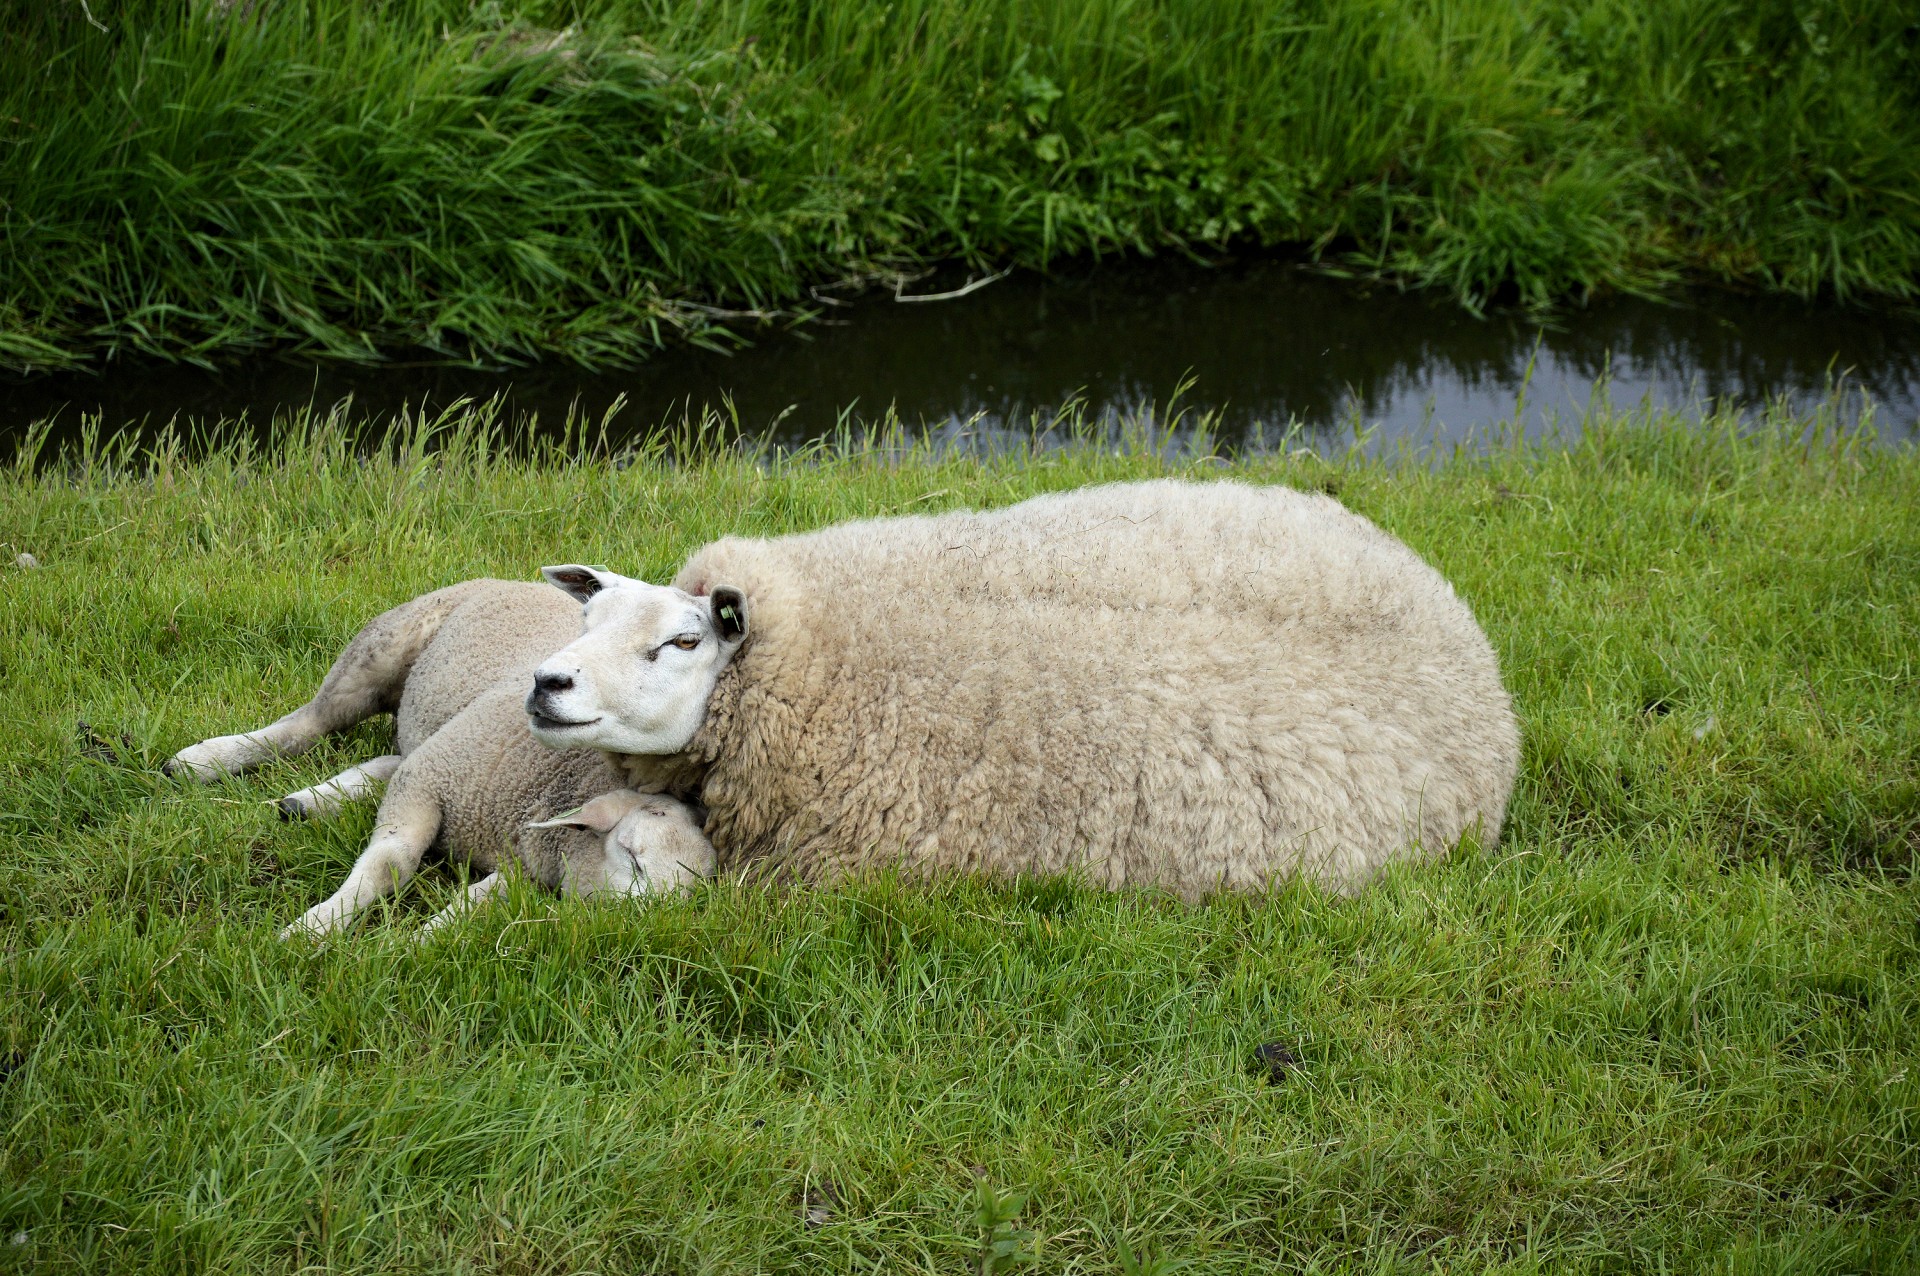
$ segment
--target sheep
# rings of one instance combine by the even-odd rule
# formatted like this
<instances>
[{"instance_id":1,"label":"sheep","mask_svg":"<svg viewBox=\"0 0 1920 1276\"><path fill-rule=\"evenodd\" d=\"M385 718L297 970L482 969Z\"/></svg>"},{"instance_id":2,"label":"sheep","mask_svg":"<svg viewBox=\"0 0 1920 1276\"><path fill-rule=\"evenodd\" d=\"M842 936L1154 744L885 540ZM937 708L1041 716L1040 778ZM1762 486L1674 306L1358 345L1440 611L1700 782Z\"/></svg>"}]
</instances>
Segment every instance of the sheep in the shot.
<instances>
[{"instance_id":1,"label":"sheep","mask_svg":"<svg viewBox=\"0 0 1920 1276\"><path fill-rule=\"evenodd\" d=\"M578 609L544 584L478 579L427 594L376 617L348 644L309 703L259 731L207 740L177 753L163 769L205 781L306 750L324 734L341 730L384 710L395 712L398 753L364 763L280 801L284 816L327 816L387 780L374 835L341 889L281 933L321 936L347 925L360 910L410 879L432 846L486 874L426 925L429 933L504 886L500 871L510 854L537 883L572 896L661 892L709 875L715 858L692 809L669 796L633 792L598 752L550 750L532 739L523 706L525 683L535 665L576 633Z\"/></svg>"},{"instance_id":2,"label":"sheep","mask_svg":"<svg viewBox=\"0 0 1920 1276\"><path fill-rule=\"evenodd\" d=\"M584 567L547 568L547 576L584 603L584 633L539 666L528 702L534 734L553 746L602 748L631 785L699 798L721 866L829 879L882 863L922 872L1071 873L1109 888L1152 886L1195 900L1221 888L1254 890L1291 875L1352 893L1395 860L1438 856L1472 830L1486 846L1497 841L1518 767L1520 736L1492 646L1450 584L1404 545L1326 495L1275 487L1165 480L1049 494L997 511L880 519L768 540L725 538L697 551L667 588ZM675 633L695 651L661 647Z\"/></svg>"}]
</instances>

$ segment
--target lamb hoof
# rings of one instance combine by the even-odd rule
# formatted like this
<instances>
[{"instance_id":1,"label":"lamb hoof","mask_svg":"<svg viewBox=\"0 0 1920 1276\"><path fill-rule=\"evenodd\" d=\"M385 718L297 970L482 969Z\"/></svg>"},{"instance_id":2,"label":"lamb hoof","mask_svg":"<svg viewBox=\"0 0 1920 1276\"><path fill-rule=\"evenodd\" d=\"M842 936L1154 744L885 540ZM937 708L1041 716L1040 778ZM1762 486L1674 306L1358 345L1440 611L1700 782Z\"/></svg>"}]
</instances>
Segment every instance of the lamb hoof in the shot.
<instances>
[{"instance_id":1,"label":"lamb hoof","mask_svg":"<svg viewBox=\"0 0 1920 1276\"><path fill-rule=\"evenodd\" d=\"M167 777L184 778L201 783L210 783L226 777L234 768L228 764L224 751L211 747L216 742L208 741L178 752L162 764L161 770Z\"/></svg>"},{"instance_id":2,"label":"lamb hoof","mask_svg":"<svg viewBox=\"0 0 1920 1276\"><path fill-rule=\"evenodd\" d=\"M310 813L304 803L297 797L290 795L280 799L276 804L279 816L282 821L290 821L306 819Z\"/></svg>"},{"instance_id":3,"label":"lamb hoof","mask_svg":"<svg viewBox=\"0 0 1920 1276\"><path fill-rule=\"evenodd\" d=\"M184 776L203 783L209 783L237 774L272 758L277 752L273 747L247 735L230 735L207 739L175 753L161 768L168 776Z\"/></svg>"}]
</instances>

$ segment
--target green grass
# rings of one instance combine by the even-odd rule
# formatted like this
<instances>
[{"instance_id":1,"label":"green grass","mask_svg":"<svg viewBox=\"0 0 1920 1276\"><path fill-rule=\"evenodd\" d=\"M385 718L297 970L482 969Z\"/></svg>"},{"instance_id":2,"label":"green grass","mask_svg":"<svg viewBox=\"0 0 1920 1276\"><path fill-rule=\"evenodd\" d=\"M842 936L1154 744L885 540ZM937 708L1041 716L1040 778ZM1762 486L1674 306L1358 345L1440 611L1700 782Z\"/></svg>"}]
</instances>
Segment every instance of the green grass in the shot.
<instances>
[{"instance_id":1,"label":"green grass","mask_svg":"<svg viewBox=\"0 0 1920 1276\"><path fill-rule=\"evenodd\" d=\"M0 547L43 565L0 570L0 1259L32 1272L736 1272L1318 1272L1902 1272L1920 1268L1920 1032L1920 457L1794 420L1705 423L1598 412L1577 444L1407 462L1291 455L1229 463L1108 447L988 460L859 447L787 461L714 449L607 459L508 449L480 423L402 427L384 453L356 457L336 423L291 430L272 453L93 450L0 476ZM259 723L306 698L338 647L376 610L440 583L583 559L662 579L692 547L724 531L777 532L890 511L1008 502L1041 490L1171 472L1323 486L1413 544L1460 586L1498 646L1526 731L1525 766L1503 843L1395 873L1353 900L1293 887L1196 906L1053 881L908 883L880 878L817 891L717 884L685 900L589 907L523 890L427 951L407 937L455 885L442 873L330 947L279 944L273 930L336 886L372 824L283 825L268 801L381 748L379 725L245 780L204 788L163 782L154 767L186 742ZM1279 1040L1301 1059L1277 1084L1248 1071L1256 1045Z\"/></svg>"},{"instance_id":2,"label":"green grass","mask_svg":"<svg viewBox=\"0 0 1920 1276\"><path fill-rule=\"evenodd\" d=\"M1790 293L1913 299L1920 271L1920 30L1900 0L1462 0L1447 4L1333 0L522 0L240 0L224 18L205 0L43 0L11 6L0 30L0 365L52 367L133 351L204 361L267 345L366 359L409 346L494 359L553 355L596 365L632 360L675 334L714 341L720 310L793 310L819 285L889 277L933 263L1031 267L1091 255L1284 245L1338 269L1448 289L1473 306L1500 295L1536 304L1598 290L1657 291L1686 276Z\"/></svg>"}]
</instances>

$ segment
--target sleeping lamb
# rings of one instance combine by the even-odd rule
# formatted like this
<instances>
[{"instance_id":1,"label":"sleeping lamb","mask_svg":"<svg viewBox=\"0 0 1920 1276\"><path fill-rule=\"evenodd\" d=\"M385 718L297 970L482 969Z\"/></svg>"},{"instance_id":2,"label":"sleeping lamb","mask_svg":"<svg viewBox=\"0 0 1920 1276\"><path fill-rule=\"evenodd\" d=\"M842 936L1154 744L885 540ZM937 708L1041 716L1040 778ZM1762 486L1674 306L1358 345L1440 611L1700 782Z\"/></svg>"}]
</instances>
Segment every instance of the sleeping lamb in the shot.
<instances>
[{"instance_id":1,"label":"sleeping lamb","mask_svg":"<svg viewBox=\"0 0 1920 1276\"><path fill-rule=\"evenodd\" d=\"M636 788L669 788L710 808L706 829L722 864L827 878L881 862L919 871L1072 872L1109 887L1148 884L1194 898L1221 887L1255 889L1292 874L1351 892L1396 859L1438 856L1471 830L1489 845L1498 836L1518 765L1520 737L1491 645L1448 583L1404 545L1326 496L1273 487L1163 480L1045 495L1005 509L859 522L771 540L723 539L696 552L669 588L586 567L547 568L548 578L584 602L584 633L538 667L527 703L535 736L554 746L605 749Z\"/></svg>"},{"instance_id":2,"label":"sleeping lamb","mask_svg":"<svg viewBox=\"0 0 1920 1276\"><path fill-rule=\"evenodd\" d=\"M516 857L533 880L568 895L653 893L690 883L711 873L714 854L689 808L671 797L633 792L599 753L545 749L530 736L522 703L526 681L536 664L578 632L578 608L544 585L478 579L421 596L374 619L348 644L309 703L259 731L207 740L178 753L164 770L206 780L303 751L327 733L342 730L384 710L395 712L398 754L376 759L281 800L287 815L326 815L388 779L375 834L338 892L282 932L321 935L346 925L363 907L409 880L432 845L487 874L428 924L429 931L499 889L506 856Z\"/></svg>"}]
</instances>

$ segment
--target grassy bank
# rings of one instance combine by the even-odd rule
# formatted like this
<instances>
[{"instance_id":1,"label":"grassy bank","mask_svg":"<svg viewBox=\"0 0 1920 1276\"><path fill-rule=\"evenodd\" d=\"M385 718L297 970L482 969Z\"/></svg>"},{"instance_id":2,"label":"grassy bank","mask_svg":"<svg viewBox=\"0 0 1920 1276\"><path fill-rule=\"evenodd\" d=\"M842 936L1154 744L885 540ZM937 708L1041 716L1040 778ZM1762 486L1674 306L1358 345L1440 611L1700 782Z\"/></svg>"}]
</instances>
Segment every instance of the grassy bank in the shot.
<instances>
[{"instance_id":1,"label":"grassy bank","mask_svg":"<svg viewBox=\"0 0 1920 1276\"><path fill-rule=\"evenodd\" d=\"M647 907L567 905L524 891L427 952L406 937L453 886L435 875L349 941L319 950L277 943L273 929L334 887L371 827L370 811L321 828L278 823L268 801L380 749L380 727L232 784L196 789L159 780L156 763L191 740L256 723L303 700L344 640L377 609L443 582L577 558L661 579L693 546L724 531L783 532L857 515L1009 501L1040 490L1167 472L1151 455L1088 450L1021 461L857 454L788 466L717 454L687 465L504 457L471 430L436 454L405 441L367 462L321 428L266 456L84 458L0 477L0 548L42 565L0 570L0 1255L32 1271L1001 1271L1379 1272L1908 1271L1920 1263L1920 886L1920 510L1920 456L1776 425L1751 435L1627 416L1590 418L1580 445L1408 466L1299 456L1172 469L1323 486L1413 544L1459 584L1499 648L1526 730L1525 768L1503 844L1398 873L1353 901L1293 888L1198 906L1048 883L857 884L789 893L727 885ZM1246 1067L1268 1040L1300 1060L1275 1082ZM994 1267L995 1242L1036 1261Z\"/></svg>"},{"instance_id":2,"label":"grassy bank","mask_svg":"<svg viewBox=\"0 0 1920 1276\"><path fill-rule=\"evenodd\" d=\"M123 350L202 359L273 343L368 359L396 347L604 362L633 359L673 333L709 334L722 312L808 305L811 287L949 261L1033 267L1073 255L1257 245L1294 247L1335 266L1449 289L1473 304L1499 293L1538 302L1599 289L1657 289L1680 274L1787 292L1912 298L1920 270L1920 42L1909 6L1892 1L1540 0L1380 5L1368 0L845 0L797 6L763 0L471 3L467 0L264 0L219 8L208 0L58 0L13 6L0 37L0 362L60 366Z\"/></svg>"}]
</instances>

